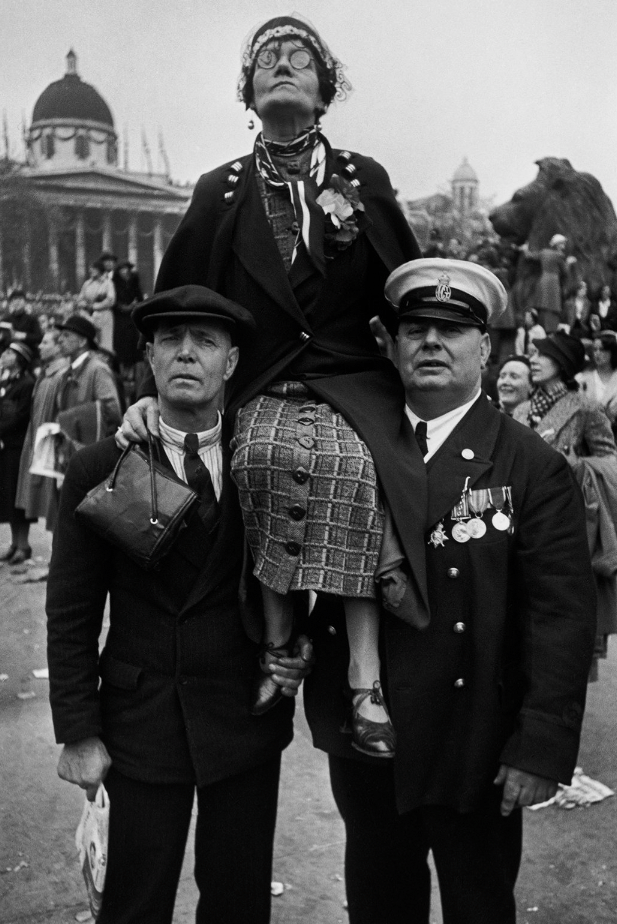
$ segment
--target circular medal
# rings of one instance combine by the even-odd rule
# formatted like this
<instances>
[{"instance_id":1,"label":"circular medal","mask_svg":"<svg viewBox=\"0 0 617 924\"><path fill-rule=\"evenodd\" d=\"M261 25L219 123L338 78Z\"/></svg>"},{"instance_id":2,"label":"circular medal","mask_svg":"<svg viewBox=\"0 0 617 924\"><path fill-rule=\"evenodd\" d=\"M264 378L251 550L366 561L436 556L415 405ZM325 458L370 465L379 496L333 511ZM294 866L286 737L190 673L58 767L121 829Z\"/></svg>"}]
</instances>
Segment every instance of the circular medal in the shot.
<instances>
[{"instance_id":1,"label":"circular medal","mask_svg":"<svg viewBox=\"0 0 617 924\"><path fill-rule=\"evenodd\" d=\"M458 521L452 528L452 536L457 542L462 543L467 542L471 538L465 523Z\"/></svg>"},{"instance_id":2,"label":"circular medal","mask_svg":"<svg viewBox=\"0 0 617 924\"><path fill-rule=\"evenodd\" d=\"M477 539L485 535L487 528L483 520L479 518L474 518L467 525L467 530L472 538Z\"/></svg>"},{"instance_id":3,"label":"circular medal","mask_svg":"<svg viewBox=\"0 0 617 924\"><path fill-rule=\"evenodd\" d=\"M492 516L492 522L494 526L497 530L504 531L510 528L510 518L505 514L499 511Z\"/></svg>"}]
</instances>

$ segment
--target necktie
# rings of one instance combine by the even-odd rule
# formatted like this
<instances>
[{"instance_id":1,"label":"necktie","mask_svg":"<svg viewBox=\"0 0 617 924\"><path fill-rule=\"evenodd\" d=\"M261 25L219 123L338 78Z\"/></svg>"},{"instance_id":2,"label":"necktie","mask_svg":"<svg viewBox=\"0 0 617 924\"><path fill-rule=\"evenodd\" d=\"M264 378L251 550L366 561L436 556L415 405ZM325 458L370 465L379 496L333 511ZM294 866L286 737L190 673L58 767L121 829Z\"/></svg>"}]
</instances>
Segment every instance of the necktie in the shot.
<instances>
[{"instance_id":1,"label":"necktie","mask_svg":"<svg viewBox=\"0 0 617 924\"><path fill-rule=\"evenodd\" d=\"M424 421L419 421L415 428L415 437L423 457L428 453L427 436L427 423Z\"/></svg>"},{"instance_id":2,"label":"necktie","mask_svg":"<svg viewBox=\"0 0 617 924\"><path fill-rule=\"evenodd\" d=\"M199 511L202 521L210 533L218 523L218 504L211 476L209 471L200 458L198 452L199 443L198 436L193 433L185 434L184 445L185 454L184 461L184 469L189 487L197 493L200 498Z\"/></svg>"}]
</instances>

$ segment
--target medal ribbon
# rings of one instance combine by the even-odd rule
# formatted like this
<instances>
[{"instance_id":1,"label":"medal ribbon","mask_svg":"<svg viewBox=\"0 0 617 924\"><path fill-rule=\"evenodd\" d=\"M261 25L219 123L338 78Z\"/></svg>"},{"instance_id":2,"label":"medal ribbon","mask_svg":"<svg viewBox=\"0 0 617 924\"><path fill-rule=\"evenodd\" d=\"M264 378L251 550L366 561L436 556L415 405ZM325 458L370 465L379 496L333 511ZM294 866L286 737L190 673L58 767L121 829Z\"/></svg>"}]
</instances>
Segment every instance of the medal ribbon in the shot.
<instances>
[{"instance_id":1,"label":"medal ribbon","mask_svg":"<svg viewBox=\"0 0 617 924\"><path fill-rule=\"evenodd\" d=\"M506 488L502 487L494 488L488 489L488 494L492 505L499 513L503 512L503 508L506 501Z\"/></svg>"},{"instance_id":2,"label":"medal ribbon","mask_svg":"<svg viewBox=\"0 0 617 924\"><path fill-rule=\"evenodd\" d=\"M300 239L304 242L307 251L313 263L321 274L325 275L324 237L325 213L316 201L320 187L324 184L326 164L326 147L325 140L316 127L314 126L288 144L281 144L270 141L266 142L261 132L256 138L254 152L257 169L265 182L273 188L286 189L289 195L299 229L292 256L292 265L297 256ZM286 180L281 176L272 160L271 154L296 155L312 147L308 180Z\"/></svg>"},{"instance_id":3,"label":"medal ribbon","mask_svg":"<svg viewBox=\"0 0 617 924\"><path fill-rule=\"evenodd\" d=\"M473 490L469 492L469 507L476 516L481 519L489 504L489 490L482 490Z\"/></svg>"}]
</instances>

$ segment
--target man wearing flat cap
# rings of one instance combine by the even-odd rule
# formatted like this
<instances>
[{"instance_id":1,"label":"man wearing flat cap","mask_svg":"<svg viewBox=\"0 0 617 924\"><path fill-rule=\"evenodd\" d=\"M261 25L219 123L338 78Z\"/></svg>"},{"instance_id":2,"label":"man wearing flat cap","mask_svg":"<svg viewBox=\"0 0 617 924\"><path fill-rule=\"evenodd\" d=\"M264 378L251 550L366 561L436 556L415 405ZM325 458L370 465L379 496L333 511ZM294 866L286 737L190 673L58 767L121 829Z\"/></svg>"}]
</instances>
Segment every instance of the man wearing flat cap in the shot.
<instances>
[{"instance_id":1,"label":"man wearing flat cap","mask_svg":"<svg viewBox=\"0 0 617 924\"><path fill-rule=\"evenodd\" d=\"M97 329L89 320L81 315L76 314L69 317L59 326L59 345L62 354L71 361L58 384L56 404L56 417L64 433L79 447L94 442L108 435L116 429L121 416L120 401L114 375L105 361L98 356Z\"/></svg>"},{"instance_id":2,"label":"man wearing flat cap","mask_svg":"<svg viewBox=\"0 0 617 924\"><path fill-rule=\"evenodd\" d=\"M83 450L72 459L63 488L51 562L47 598L50 695L57 742L64 744L58 767L60 777L85 789L92 800L103 778L111 802L107 875L100 921L106 924L170 924L196 790L198 811L195 841L195 875L200 894L196 920L233 924L265 924L269 921L271 866L281 752L292 738L292 700L259 719L249 714L257 647L244 632L237 598L243 551L241 516L227 466L228 435L222 440L221 391L237 366L239 338L253 329L249 312L203 286L186 286L154 296L135 310L135 322L145 338L159 397L161 464L194 489L200 499L158 570L147 572L73 516L84 495L108 476L121 456L113 437ZM300 657L278 679L288 697L294 696L301 678ZM100 657L98 643L107 594L110 598L110 628Z\"/></svg>"},{"instance_id":3,"label":"man wearing flat cap","mask_svg":"<svg viewBox=\"0 0 617 924\"><path fill-rule=\"evenodd\" d=\"M345 719L345 704L341 695L347 654L342 616L331 606L317 604L312 620L317 666L304 691L315 744L329 753L332 788L347 829L346 874L350 924L428 924L431 880L426 858L431 849L438 872L444 924L514 924L516 914L513 893L521 856L522 806L546 800L555 794L557 782L570 783L577 755L595 627L594 589L587 548L582 500L565 458L546 445L541 438L495 409L481 389L481 373L491 351L486 322L504 309L507 295L497 277L477 264L436 258L415 260L396 269L386 281L386 294L399 313L396 359L405 394L402 424L410 436L410 450L426 468L426 495L417 497L419 515L424 517L430 621L421 629L386 614L383 619L384 683L398 743L395 759L386 763L357 756L339 730Z\"/></svg>"}]
</instances>

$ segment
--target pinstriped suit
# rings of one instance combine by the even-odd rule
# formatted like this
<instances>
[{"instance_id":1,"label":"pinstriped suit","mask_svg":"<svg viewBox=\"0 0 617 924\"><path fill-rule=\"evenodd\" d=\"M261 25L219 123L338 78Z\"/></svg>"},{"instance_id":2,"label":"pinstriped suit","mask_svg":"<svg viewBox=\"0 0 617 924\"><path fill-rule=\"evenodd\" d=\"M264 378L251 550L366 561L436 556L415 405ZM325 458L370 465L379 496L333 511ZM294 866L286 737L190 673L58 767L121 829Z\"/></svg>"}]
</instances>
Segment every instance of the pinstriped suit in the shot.
<instances>
[{"instance_id":1,"label":"pinstriped suit","mask_svg":"<svg viewBox=\"0 0 617 924\"><path fill-rule=\"evenodd\" d=\"M171 922L173 903L196 783L205 827L195 874L202 893L201 914L212 913L220 896L222 909L217 921L268 921L270 866L280 751L291 741L293 705L287 700L269 714L256 718L249 714L250 686L256 663L256 648L243 630L237 598L243 546L240 514L226 464L218 532L212 542L195 512L159 570L148 574L74 518L73 511L82 498L111 471L120 454L112 438L78 452L72 461L64 484L50 570L47 604L49 639L50 696L57 741L67 743L100 735L113 761L108 781L112 808L112 839L102 922ZM137 887L134 882L119 900L121 872L113 870L136 827L141 831L139 842L174 852L162 870L150 866L134 875L148 892L124 912ZM98 642L107 592L110 596L110 630L99 660ZM138 869L139 844L133 844L122 864ZM121 826L113 804L138 816ZM153 889L170 871L163 900ZM230 900L227 880L235 869L234 897ZM246 823L238 815L243 804Z\"/></svg>"}]
</instances>

